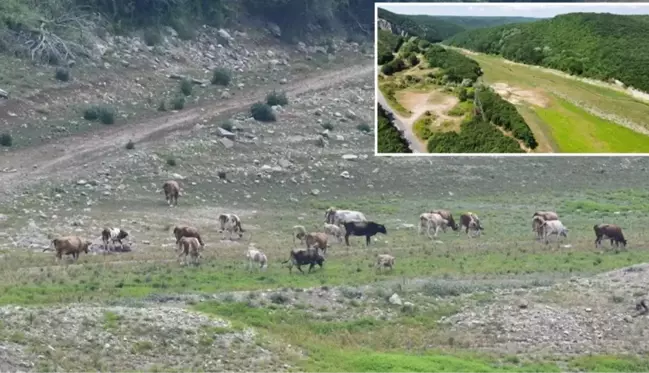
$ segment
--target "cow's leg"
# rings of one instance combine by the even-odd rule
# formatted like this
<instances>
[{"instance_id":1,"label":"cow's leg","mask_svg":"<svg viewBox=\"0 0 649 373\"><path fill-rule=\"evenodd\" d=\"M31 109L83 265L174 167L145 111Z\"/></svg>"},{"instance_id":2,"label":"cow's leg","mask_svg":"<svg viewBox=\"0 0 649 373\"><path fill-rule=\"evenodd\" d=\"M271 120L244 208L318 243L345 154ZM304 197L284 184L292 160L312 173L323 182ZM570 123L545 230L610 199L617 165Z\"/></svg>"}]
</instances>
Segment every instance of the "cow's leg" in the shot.
<instances>
[{"instance_id":1,"label":"cow's leg","mask_svg":"<svg viewBox=\"0 0 649 373\"><path fill-rule=\"evenodd\" d=\"M366 246L369 246L371 240L371 236L370 235L366 235Z\"/></svg>"},{"instance_id":2,"label":"cow's leg","mask_svg":"<svg viewBox=\"0 0 649 373\"><path fill-rule=\"evenodd\" d=\"M311 262L308 270L308 273L311 273L312 269L314 268L315 264L314 262Z\"/></svg>"},{"instance_id":3,"label":"cow's leg","mask_svg":"<svg viewBox=\"0 0 649 373\"><path fill-rule=\"evenodd\" d=\"M595 246L595 248L598 248L600 239L598 238L600 237L596 237L595 242L594 240Z\"/></svg>"},{"instance_id":4,"label":"cow's leg","mask_svg":"<svg viewBox=\"0 0 649 373\"><path fill-rule=\"evenodd\" d=\"M350 246L348 238L349 238L349 233L346 233L345 238L345 240L346 246Z\"/></svg>"}]
</instances>

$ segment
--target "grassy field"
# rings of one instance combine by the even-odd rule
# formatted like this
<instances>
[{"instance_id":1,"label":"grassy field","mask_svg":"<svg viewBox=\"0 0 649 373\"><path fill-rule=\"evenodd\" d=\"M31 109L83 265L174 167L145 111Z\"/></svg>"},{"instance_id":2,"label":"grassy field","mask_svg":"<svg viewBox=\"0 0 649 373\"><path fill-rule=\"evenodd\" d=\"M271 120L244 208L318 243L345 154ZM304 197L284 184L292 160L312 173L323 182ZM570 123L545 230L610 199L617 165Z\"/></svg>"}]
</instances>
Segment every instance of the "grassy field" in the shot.
<instances>
[{"instance_id":1,"label":"grassy field","mask_svg":"<svg viewBox=\"0 0 649 373\"><path fill-rule=\"evenodd\" d=\"M543 152L552 149L559 152L576 153L645 153L649 147L649 136L630 130L622 125L647 131L646 118L649 113L649 103L634 98L626 94L604 86L598 86L533 67L510 63L499 57L471 53L470 57L476 60L484 71L483 81L490 84L503 83L523 91L530 100L549 101L549 105L545 107L529 102L524 96L518 105L527 108L521 112L525 118L531 125L535 135L541 139L539 151ZM529 111L535 112L537 118L533 118Z\"/></svg>"}]
</instances>

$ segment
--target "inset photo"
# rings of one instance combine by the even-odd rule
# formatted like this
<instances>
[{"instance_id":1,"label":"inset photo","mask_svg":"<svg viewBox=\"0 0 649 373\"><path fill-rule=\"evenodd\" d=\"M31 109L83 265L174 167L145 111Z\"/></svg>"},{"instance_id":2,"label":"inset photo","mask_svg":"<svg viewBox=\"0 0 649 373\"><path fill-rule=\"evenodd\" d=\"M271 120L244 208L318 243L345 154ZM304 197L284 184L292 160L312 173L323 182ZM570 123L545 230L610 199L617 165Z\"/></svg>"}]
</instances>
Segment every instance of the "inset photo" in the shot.
<instances>
[{"instance_id":1,"label":"inset photo","mask_svg":"<svg viewBox=\"0 0 649 373\"><path fill-rule=\"evenodd\" d=\"M565 153L590 155L649 154L649 4L641 3L376 3L376 155L413 153L422 154L548 154Z\"/></svg>"}]
</instances>

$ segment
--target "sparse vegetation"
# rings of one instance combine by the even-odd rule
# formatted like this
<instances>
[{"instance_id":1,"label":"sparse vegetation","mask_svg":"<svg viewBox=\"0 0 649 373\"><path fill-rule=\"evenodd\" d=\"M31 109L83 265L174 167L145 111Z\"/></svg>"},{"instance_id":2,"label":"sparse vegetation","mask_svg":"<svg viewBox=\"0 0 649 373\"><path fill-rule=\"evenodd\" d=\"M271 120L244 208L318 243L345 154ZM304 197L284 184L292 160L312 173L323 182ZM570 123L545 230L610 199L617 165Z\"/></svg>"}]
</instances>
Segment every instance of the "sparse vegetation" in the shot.
<instances>
[{"instance_id":1,"label":"sparse vegetation","mask_svg":"<svg viewBox=\"0 0 649 373\"><path fill-rule=\"evenodd\" d=\"M219 126L224 129L228 131L233 131L234 127L234 123L232 120L228 119L220 124Z\"/></svg>"},{"instance_id":2,"label":"sparse vegetation","mask_svg":"<svg viewBox=\"0 0 649 373\"><path fill-rule=\"evenodd\" d=\"M186 78L181 80L180 85L180 92L185 96L191 96L192 94L193 89L193 85L192 81Z\"/></svg>"},{"instance_id":3,"label":"sparse vegetation","mask_svg":"<svg viewBox=\"0 0 649 373\"><path fill-rule=\"evenodd\" d=\"M267 104L260 102L256 102L258 103L253 104L250 109L252 117L256 120L264 122L273 122L277 120L276 115L271 107Z\"/></svg>"},{"instance_id":4,"label":"sparse vegetation","mask_svg":"<svg viewBox=\"0 0 649 373\"><path fill-rule=\"evenodd\" d=\"M170 103L171 105L171 109L174 110L178 111L183 109L185 105L186 100L184 96L179 95L172 99Z\"/></svg>"},{"instance_id":5,"label":"sparse vegetation","mask_svg":"<svg viewBox=\"0 0 649 373\"><path fill-rule=\"evenodd\" d=\"M115 123L116 110L111 106L107 105L93 105L84 109L83 115L84 119L91 121L99 120L102 123L108 125Z\"/></svg>"},{"instance_id":6,"label":"sparse vegetation","mask_svg":"<svg viewBox=\"0 0 649 373\"><path fill-rule=\"evenodd\" d=\"M278 105L280 106L284 106L288 105L288 99L285 92L281 92L273 91L266 96L266 104L270 106L274 106Z\"/></svg>"}]
</instances>

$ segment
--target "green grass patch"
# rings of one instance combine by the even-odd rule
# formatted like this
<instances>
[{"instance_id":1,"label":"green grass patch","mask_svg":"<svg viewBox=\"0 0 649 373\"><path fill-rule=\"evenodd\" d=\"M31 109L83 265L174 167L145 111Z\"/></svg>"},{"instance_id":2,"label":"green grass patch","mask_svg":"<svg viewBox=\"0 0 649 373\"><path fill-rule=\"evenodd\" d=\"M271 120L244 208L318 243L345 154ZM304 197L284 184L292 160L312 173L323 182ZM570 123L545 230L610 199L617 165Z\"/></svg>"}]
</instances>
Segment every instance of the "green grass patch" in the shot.
<instances>
[{"instance_id":1,"label":"green grass patch","mask_svg":"<svg viewBox=\"0 0 649 373\"><path fill-rule=\"evenodd\" d=\"M554 104L548 108L536 108L535 112L551 129L551 133L561 152L569 153L649 153L649 136L641 134L607 120L598 117L565 100L555 97Z\"/></svg>"},{"instance_id":2,"label":"green grass patch","mask_svg":"<svg viewBox=\"0 0 649 373\"><path fill-rule=\"evenodd\" d=\"M399 103L395 96L397 89L392 84L388 83L383 84L379 83L379 89L385 98L387 102L391 109L395 110L396 112L402 116L407 117L411 116L412 112Z\"/></svg>"},{"instance_id":3,"label":"green grass patch","mask_svg":"<svg viewBox=\"0 0 649 373\"><path fill-rule=\"evenodd\" d=\"M473 109L473 102L471 101L466 101L462 102L458 102L454 107L450 109L447 113L449 116L453 116L460 117L466 114L466 113L470 113Z\"/></svg>"},{"instance_id":4,"label":"green grass patch","mask_svg":"<svg viewBox=\"0 0 649 373\"><path fill-rule=\"evenodd\" d=\"M586 356L576 358L569 363L569 368L575 370L589 372L645 372L649 371L649 359L632 356L612 356Z\"/></svg>"}]
</instances>

